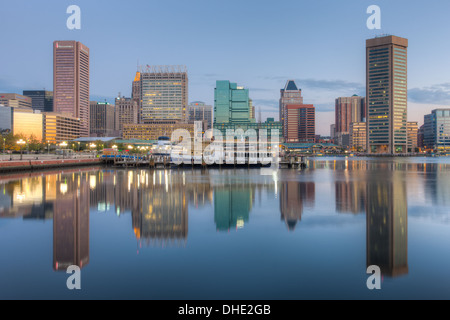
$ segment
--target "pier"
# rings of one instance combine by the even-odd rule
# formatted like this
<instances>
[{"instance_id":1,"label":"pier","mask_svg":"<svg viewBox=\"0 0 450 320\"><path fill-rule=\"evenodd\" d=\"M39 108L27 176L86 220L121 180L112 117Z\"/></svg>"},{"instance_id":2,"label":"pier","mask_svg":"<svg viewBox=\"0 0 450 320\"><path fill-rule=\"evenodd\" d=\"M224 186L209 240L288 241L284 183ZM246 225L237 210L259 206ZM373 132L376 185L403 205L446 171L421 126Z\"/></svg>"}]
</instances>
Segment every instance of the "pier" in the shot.
<instances>
[{"instance_id":1,"label":"pier","mask_svg":"<svg viewBox=\"0 0 450 320\"><path fill-rule=\"evenodd\" d=\"M221 164L207 164L204 159L199 163L192 158L191 160L180 164L173 161L170 156L141 156L119 155L112 155L108 156L103 156L101 159L104 164L119 168L145 168L158 169L181 168L195 168L199 169L216 168L222 169L223 168L259 168L271 166L271 163L266 164L258 163L250 163L247 158L243 162L243 159L236 158L231 162L225 161ZM279 169L297 169L299 170L307 168L307 159L305 156L291 155L282 157L278 163Z\"/></svg>"}]
</instances>

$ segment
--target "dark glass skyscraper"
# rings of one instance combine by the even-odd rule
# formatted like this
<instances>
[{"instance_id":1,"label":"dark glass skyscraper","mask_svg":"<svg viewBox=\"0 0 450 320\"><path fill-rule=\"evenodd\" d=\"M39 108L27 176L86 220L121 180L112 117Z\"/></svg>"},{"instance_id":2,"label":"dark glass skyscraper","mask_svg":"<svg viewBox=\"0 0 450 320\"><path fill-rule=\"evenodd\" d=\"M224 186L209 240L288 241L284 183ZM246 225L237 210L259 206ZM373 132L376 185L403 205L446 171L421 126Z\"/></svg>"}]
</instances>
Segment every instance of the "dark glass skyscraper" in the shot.
<instances>
[{"instance_id":1,"label":"dark glass skyscraper","mask_svg":"<svg viewBox=\"0 0 450 320\"><path fill-rule=\"evenodd\" d=\"M387 36L367 40L366 45L366 86L367 118L368 128L367 132L368 140L368 151L371 153L386 153L390 154L407 152L407 56L408 40L406 39L394 36Z\"/></svg>"},{"instance_id":2,"label":"dark glass skyscraper","mask_svg":"<svg viewBox=\"0 0 450 320\"><path fill-rule=\"evenodd\" d=\"M39 111L44 112L53 112L53 92L51 91L39 90L24 90L22 95L32 98L32 108Z\"/></svg>"}]
</instances>

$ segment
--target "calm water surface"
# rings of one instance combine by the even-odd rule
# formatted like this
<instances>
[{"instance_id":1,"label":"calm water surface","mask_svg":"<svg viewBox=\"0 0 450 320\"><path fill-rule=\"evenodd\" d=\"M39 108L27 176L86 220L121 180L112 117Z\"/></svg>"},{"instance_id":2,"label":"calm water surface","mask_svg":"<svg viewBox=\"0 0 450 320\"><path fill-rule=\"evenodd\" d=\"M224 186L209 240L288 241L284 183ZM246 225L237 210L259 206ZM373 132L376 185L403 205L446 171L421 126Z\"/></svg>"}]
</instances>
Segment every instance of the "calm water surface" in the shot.
<instances>
[{"instance_id":1,"label":"calm water surface","mask_svg":"<svg viewBox=\"0 0 450 320\"><path fill-rule=\"evenodd\" d=\"M96 168L0 176L0 299L25 298L56 299L109 298L183 299L285 299L326 298L388 299L427 298L450 299L450 159L363 159L323 158L311 162L306 171L286 170L275 172L255 170L177 171L119 170ZM74 264L81 266L82 291L69 291L66 286L66 267ZM379 265L383 273L382 291L369 291L366 285L368 265Z\"/></svg>"}]
</instances>

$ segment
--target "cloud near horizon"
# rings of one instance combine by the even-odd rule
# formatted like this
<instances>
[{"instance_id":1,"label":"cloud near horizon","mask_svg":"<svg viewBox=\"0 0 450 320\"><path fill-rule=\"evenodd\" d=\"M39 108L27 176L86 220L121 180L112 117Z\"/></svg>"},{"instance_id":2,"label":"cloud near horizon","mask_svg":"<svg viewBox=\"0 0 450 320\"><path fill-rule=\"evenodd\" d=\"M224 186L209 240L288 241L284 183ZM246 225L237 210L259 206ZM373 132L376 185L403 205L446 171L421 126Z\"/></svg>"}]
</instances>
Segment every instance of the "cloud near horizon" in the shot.
<instances>
[{"instance_id":1,"label":"cloud near horizon","mask_svg":"<svg viewBox=\"0 0 450 320\"><path fill-rule=\"evenodd\" d=\"M418 103L427 104L446 104L450 105L450 83L442 83L444 84L439 84L427 87L408 89L408 97L410 101Z\"/></svg>"}]
</instances>

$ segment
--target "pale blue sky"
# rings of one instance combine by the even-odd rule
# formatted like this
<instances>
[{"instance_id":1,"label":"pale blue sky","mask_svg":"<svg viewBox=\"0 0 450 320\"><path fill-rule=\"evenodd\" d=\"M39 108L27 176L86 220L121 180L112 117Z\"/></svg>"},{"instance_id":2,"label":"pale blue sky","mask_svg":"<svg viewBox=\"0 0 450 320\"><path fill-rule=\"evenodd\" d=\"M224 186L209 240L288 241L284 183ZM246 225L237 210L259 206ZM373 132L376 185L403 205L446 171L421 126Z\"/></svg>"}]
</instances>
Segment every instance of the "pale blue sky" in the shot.
<instances>
[{"instance_id":1,"label":"pale blue sky","mask_svg":"<svg viewBox=\"0 0 450 320\"><path fill-rule=\"evenodd\" d=\"M423 122L423 114L438 106L450 105L450 18L450 2L441 0L415 1L336 0L304 1L229 0L117 1L16 0L2 3L0 23L1 48L0 53L0 92L19 92L23 89L52 89L52 41L57 40L80 40L91 49L91 98L112 100L119 92L129 97L138 59L141 64L185 64L189 71L189 101L201 100L213 105L215 80L231 80L249 88L256 105L262 109L263 117L278 116L279 91L289 77L295 79L303 91L305 103L314 103L317 108L317 133L329 135L329 126L334 120L334 98L365 93L365 40L383 32L409 38L409 119ZM373 4L380 5L382 12L382 30L376 32L366 29L367 7ZM72 4L80 5L82 12L82 29L70 31L66 27L66 8Z\"/></svg>"}]
</instances>

